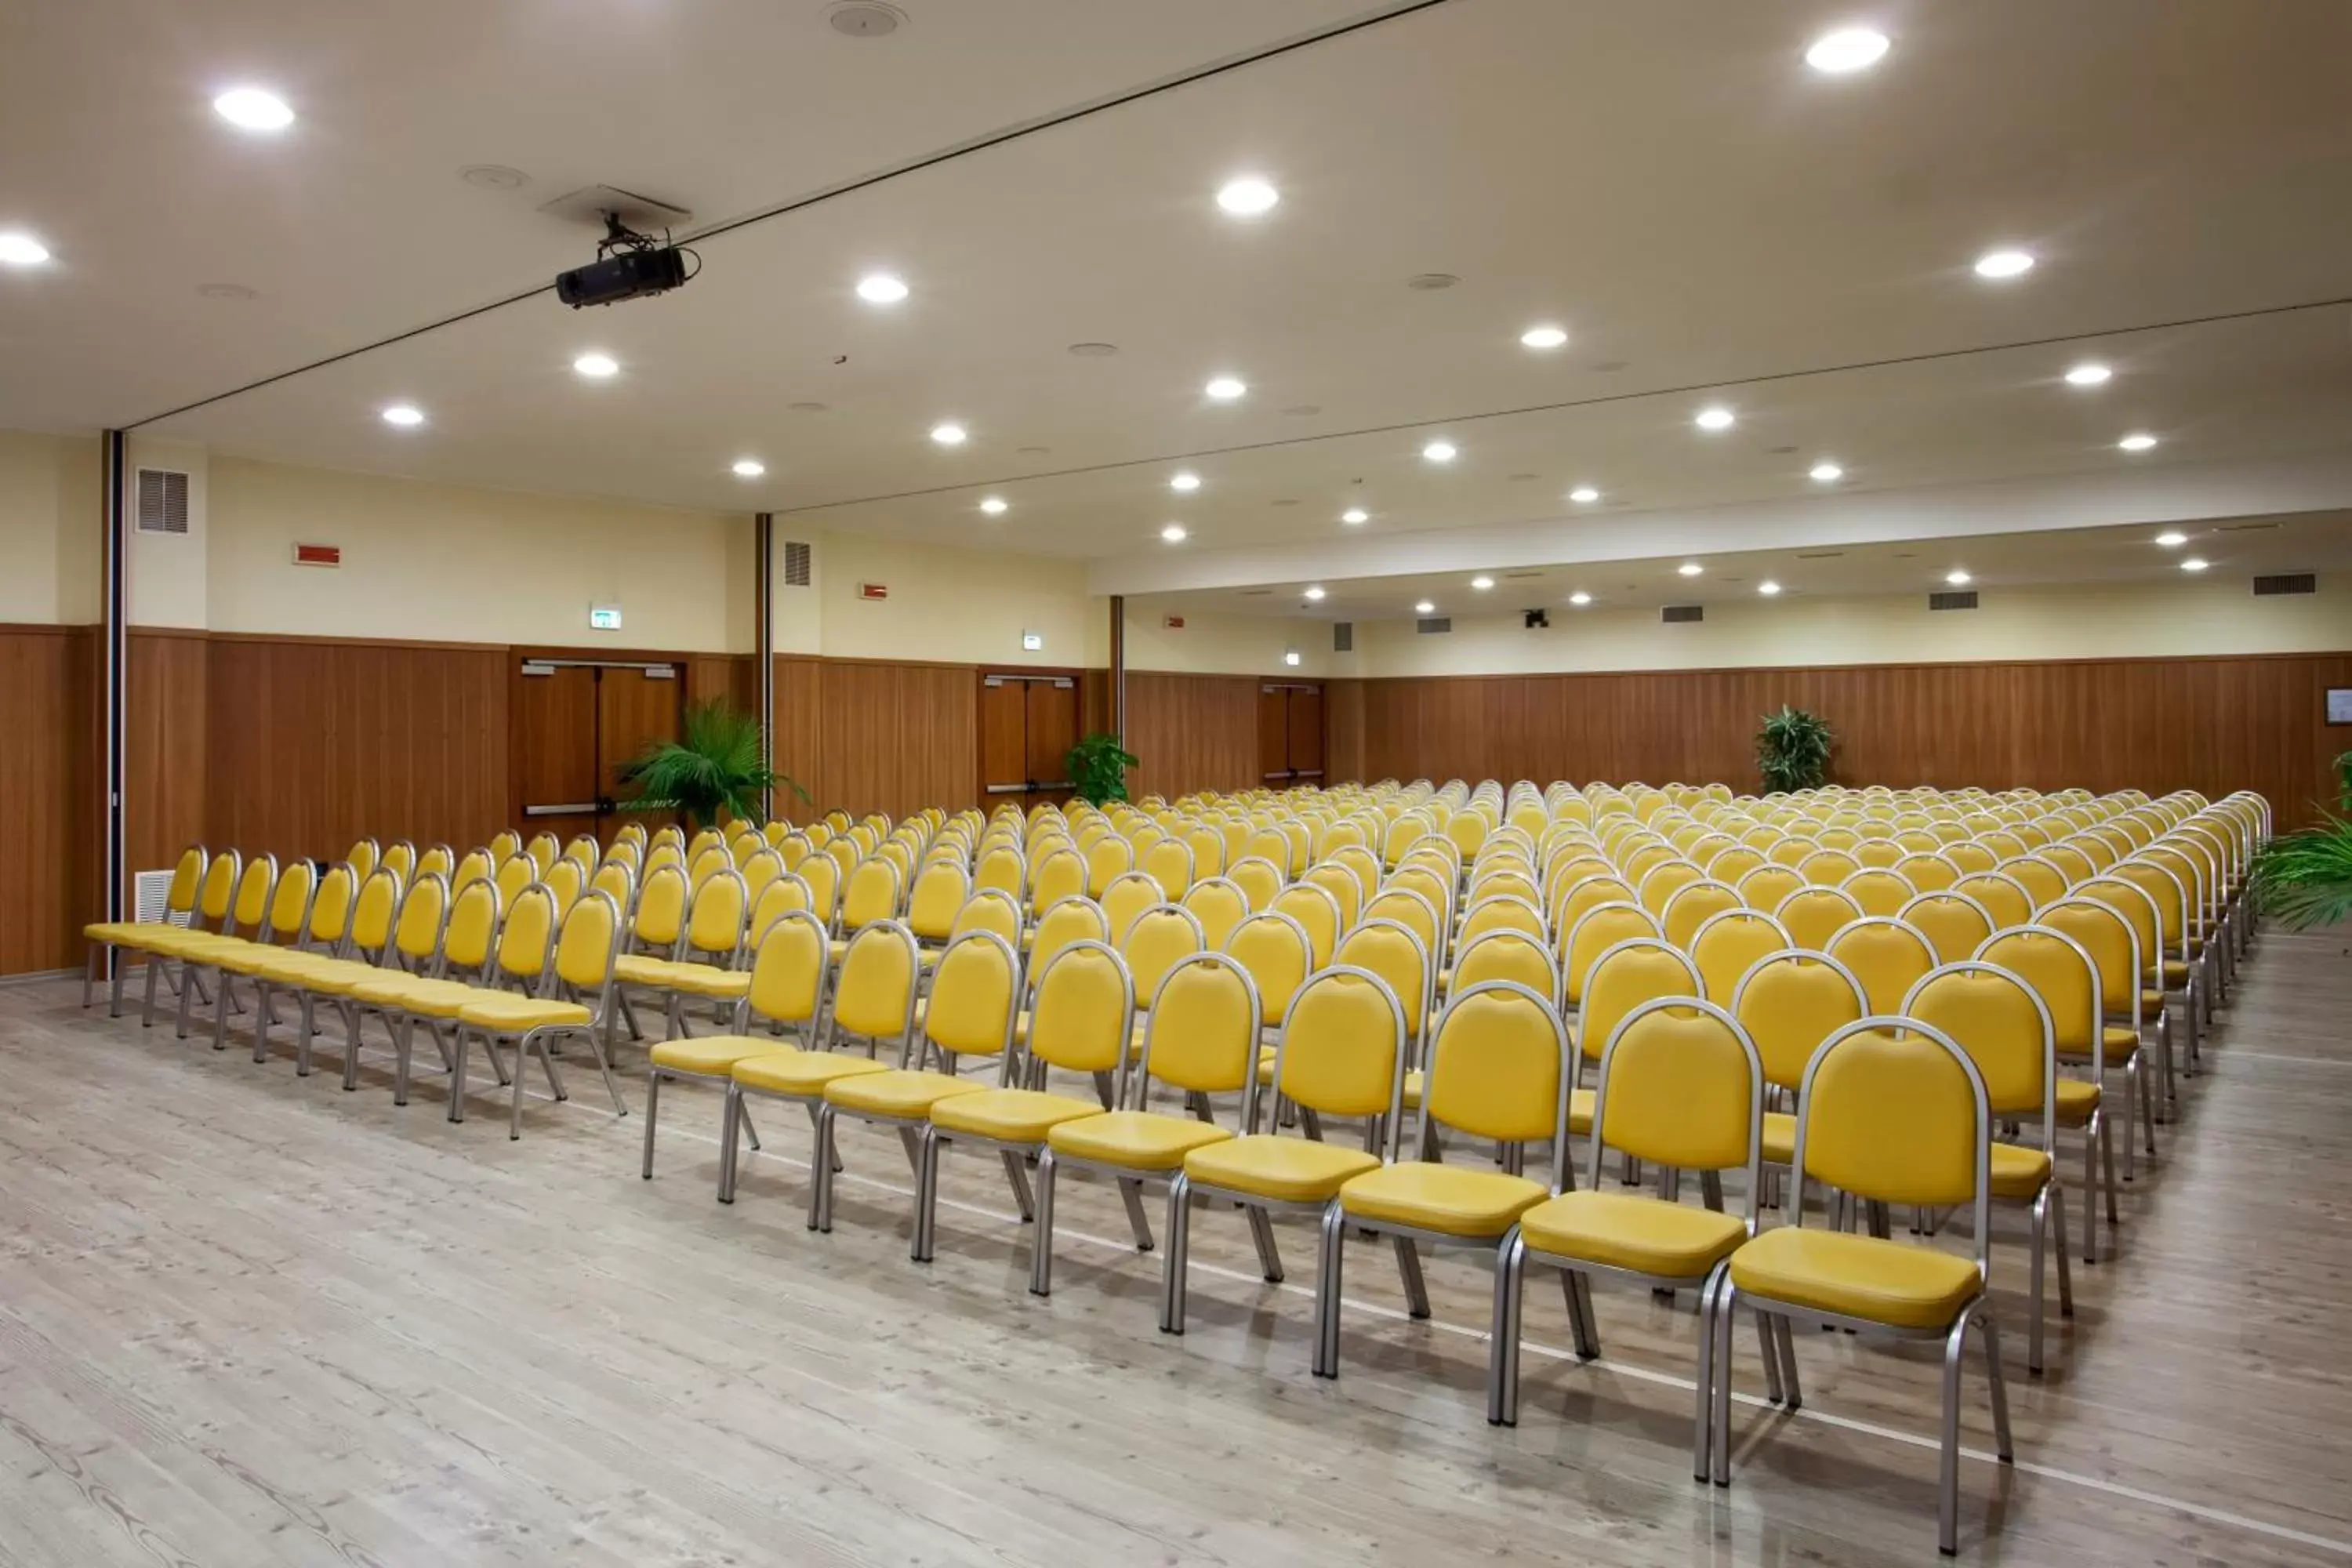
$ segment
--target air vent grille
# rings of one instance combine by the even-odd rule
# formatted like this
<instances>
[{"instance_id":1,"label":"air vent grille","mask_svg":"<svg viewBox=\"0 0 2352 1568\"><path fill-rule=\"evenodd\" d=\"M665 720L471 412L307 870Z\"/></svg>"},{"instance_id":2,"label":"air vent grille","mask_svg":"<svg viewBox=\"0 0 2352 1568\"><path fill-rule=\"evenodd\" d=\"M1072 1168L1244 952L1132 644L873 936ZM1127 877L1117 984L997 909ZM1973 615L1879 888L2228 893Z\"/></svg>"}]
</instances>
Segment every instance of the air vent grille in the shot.
<instances>
[{"instance_id":1,"label":"air vent grille","mask_svg":"<svg viewBox=\"0 0 2352 1568\"><path fill-rule=\"evenodd\" d=\"M1973 610L1978 607L1979 599L1977 591L1971 589L1932 592L1929 595L1929 607L1931 611L1959 611Z\"/></svg>"},{"instance_id":2,"label":"air vent grille","mask_svg":"<svg viewBox=\"0 0 2352 1568\"><path fill-rule=\"evenodd\" d=\"M168 902L173 870L166 869L137 871L132 878L132 920L142 922L168 922L184 926L190 922L188 911L168 912Z\"/></svg>"},{"instance_id":3,"label":"air vent grille","mask_svg":"<svg viewBox=\"0 0 2352 1568\"><path fill-rule=\"evenodd\" d=\"M1668 624L1695 623L1703 621L1705 617L1704 605L1666 605L1662 608L1662 622Z\"/></svg>"},{"instance_id":4,"label":"air vent grille","mask_svg":"<svg viewBox=\"0 0 2352 1568\"><path fill-rule=\"evenodd\" d=\"M788 541L783 543L784 583L786 586L805 587L811 586L812 570L812 547L807 542Z\"/></svg>"},{"instance_id":5,"label":"air vent grille","mask_svg":"<svg viewBox=\"0 0 2352 1568\"><path fill-rule=\"evenodd\" d=\"M189 531L189 475L185 472L142 468L137 474L137 531L142 532L185 535Z\"/></svg>"},{"instance_id":6,"label":"air vent grille","mask_svg":"<svg viewBox=\"0 0 2352 1568\"><path fill-rule=\"evenodd\" d=\"M1434 635L1451 633L1451 618L1446 616L1420 617L1416 622L1416 631L1422 635Z\"/></svg>"},{"instance_id":7,"label":"air vent grille","mask_svg":"<svg viewBox=\"0 0 2352 1568\"><path fill-rule=\"evenodd\" d=\"M2285 595L2309 595L2316 593L2316 577L2313 573L2258 575L2252 579L2252 593L2257 596Z\"/></svg>"},{"instance_id":8,"label":"air vent grille","mask_svg":"<svg viewBox=\"0 0 2352 1568\"><path fill-rule=\"evenodd\" d=\"M1333 627L1333 651L1339 653L1352 652L1352 637L1353 627L1351 622L1335 622Z\"/></svg>"}]
</instances>

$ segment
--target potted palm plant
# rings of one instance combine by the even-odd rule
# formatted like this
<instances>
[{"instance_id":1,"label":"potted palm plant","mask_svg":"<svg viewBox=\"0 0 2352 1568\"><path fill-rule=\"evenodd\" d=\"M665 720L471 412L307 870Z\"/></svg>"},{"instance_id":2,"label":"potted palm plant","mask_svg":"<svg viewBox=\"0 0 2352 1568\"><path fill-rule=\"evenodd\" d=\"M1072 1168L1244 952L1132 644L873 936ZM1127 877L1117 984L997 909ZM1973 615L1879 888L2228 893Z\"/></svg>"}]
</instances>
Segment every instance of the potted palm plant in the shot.
<instances>
[{"instance_id":1,"label":"potted palm plant","mask_svg":"<svg viewBox=\"0 0 2352 1568\"><path fill-rule=\"evenodd\" d=\"M2335 924L2352 917L2352 751L2334 760L2338 775L2337 810L2324 813L2322 823L2274 839L2262 849L2252 868L2260 908L2290 930L2306 930Z\"/></svg>"},{"instance_id":2,"label":"potted palm plant","mask_svg":"<svg viewBox=\"0 0 2352 1568\"><path fill-rule=\"evenodd\" d=\"M1125 773L1138 764L1139 758L1124 750L1119 736L1098 732L1083 739L1067 752L1066 763L1076 796L1094 805L1129 799Z\"/></svg>"},{"instance_id":3,"label":"potted palm plant","mask_svg":"<svg viewBox=\"0 0 2352 1568\"><path fill-rule=\"evenodd\" d=\"M620 779L636 790L627 805L636 811L679 811L694 828L715 825L723 815L754 822L763 819L762 800L769 790L787 787L806 803L811 797L796 782L769 767L761 759L761 732L757 721L717 699L688 709L679 740L651 742L621 768Z\"/></svg>"},{"instance_id":4,"label":"potted palm plant","mask_svg":"<svg viewBox=\"0 0 2352 1568\"><path fill-rule=\"evenodd\" d=\"M1826 780L1834 735L1826 721L1811 712L1785 705L1776 713L1765 715L1756 739L1757 760L1763 788L1768 793L1783 793L1819 788Z\"/></svg>"}]
</instances>

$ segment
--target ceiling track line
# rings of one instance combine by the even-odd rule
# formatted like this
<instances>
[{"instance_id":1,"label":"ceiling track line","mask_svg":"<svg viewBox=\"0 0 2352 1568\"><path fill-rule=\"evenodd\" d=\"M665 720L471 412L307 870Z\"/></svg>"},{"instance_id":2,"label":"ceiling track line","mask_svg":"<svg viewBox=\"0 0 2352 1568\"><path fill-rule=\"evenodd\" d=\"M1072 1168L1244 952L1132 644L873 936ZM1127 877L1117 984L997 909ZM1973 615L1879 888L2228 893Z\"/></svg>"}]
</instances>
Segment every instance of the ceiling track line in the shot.
<instances>
[{"instance_id":1,"label":"ceiling track line","mask_svg":"<svg viewBox=\"0 0 2352 1568\"><path fill-rule=\"evenodd\" d=\"M811 514L847 507L950 494L975 489L1118 471L1294 447L1357 437L1458 426L1526 415L1569 411L1657 398L1762 386L1812 377L1927 363L2018 350L2056 346L2142 333L2242 321L2308 310L2352 307L2352 295L2153 322L1791 370L1465 414L1435 416L1330 433L1207 448L1053 470L1008 474L927 488L777 509L777 516Z\"/></svg>"},{"instance_id":2,"label":"ceiling track line","mask_svg":"<svg viewBox=\"0 0 2352 1568\"><path fill-rule=\"evenodd\" d=\"M1324 29L1301 35L994 131L778 205L689 232L677 240L677 245L698 244L925 170L1444 5L1455 0L1395 0L1382 9ZM127 433L155 424L553 292L551 281L119 426Z\"/></svg>"}]
</instances>

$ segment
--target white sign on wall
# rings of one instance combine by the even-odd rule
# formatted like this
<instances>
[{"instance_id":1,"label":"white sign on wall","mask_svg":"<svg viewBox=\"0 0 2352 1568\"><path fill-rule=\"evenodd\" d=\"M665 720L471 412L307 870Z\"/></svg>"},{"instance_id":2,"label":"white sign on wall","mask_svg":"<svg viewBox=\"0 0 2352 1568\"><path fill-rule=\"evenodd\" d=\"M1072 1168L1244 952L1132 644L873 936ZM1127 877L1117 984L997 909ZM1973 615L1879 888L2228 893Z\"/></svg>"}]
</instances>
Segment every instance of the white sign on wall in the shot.
<instances>
[{"instance_id":1,"label":"white sign on wall","mask_svg":"<svg viewBox=\"0 0 2352 1568\"><path fill-rule=\"evenodd\" d=\"M616 604L592 604L589 614L589 623L592 629L605 631L615 631L621 629L623 623L623 607Z\"/></svg>"},{"instance_id":2,"label":"white sign on wall","mask_svg":"<svg viewBox=\"0 0 2352 1568\"><path fill-rule=\"evenodd\" d=\"M1025 631L1022 635L1022 646L1024 651L1041 651L1043 647L1043 636L1037 633Z\"/></svg>"}]
</instances>

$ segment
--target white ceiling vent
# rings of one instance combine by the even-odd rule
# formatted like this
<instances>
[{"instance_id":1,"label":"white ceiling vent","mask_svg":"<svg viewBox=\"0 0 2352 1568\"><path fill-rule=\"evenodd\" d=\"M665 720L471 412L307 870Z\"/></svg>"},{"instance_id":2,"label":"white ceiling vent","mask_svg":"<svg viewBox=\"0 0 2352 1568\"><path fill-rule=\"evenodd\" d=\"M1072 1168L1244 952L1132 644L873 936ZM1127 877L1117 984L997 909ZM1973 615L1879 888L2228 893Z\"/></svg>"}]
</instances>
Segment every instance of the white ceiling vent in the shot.
<instances>
[{"instance_id":1,"label":"white ceiling vent","mask_svg":"<svg viewBox=\"0 0 2352 1568\"><path fill-rule=\"evenodd\" d=\"M783 542L783 580L786 586L809 587L812 580L812 547L807 542L787 541Z\"/></svg>"},{"instance_id":2,"label":"white ceiling vent","mask_svg":"<svg viewBox=\"0 0 2352 1568\"><path fill-rule=\"evenodd\" d=\"M830 7L827 23L836 32L855 37L869 37L886 36L896 31L905 22L905 14L897 7L876 0L845 0Z\"/></svg>"},{"instance_id":3,"label":"white ceiling vent","mask_svg":"<svg viewBox=\"0 0 2352 1568\"><path fill-rule=\"evenodd\" d=\"M186 535L189 531L189 476L186 472L142 468L137 471L136 494L136 528L139 532Z\"/></svg>"}]
</instances>

